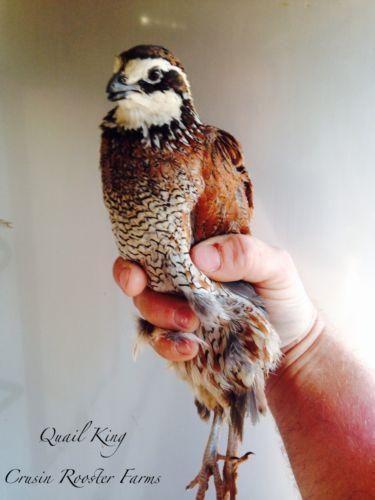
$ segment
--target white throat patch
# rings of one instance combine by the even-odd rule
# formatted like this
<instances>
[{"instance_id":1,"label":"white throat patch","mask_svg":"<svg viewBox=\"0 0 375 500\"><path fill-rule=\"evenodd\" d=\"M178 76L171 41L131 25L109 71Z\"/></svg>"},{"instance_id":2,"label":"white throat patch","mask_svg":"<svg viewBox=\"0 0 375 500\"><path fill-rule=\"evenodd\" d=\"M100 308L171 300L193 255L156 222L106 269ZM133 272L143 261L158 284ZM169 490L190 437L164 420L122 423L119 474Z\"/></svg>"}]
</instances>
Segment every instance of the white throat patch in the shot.
<instances>
[{"instance_id":1,"label":"white throat patch","mask_svg":"<svg viewBox=\"0 0 375 500\"><path fill-rule=\"evenodd\" d=\"M115 117L117 124L127 129L135 129L153 126L151 125L160 126L168 124L173 120L180 120L181 114L182 98L172 90L164 91L156 91L150 94L142 94L135 92L131 92L126 99L118 101L118 105L115 112Z\"/></svg>"},{"instance_id":2,"label":"white throat patch","mask_svg":"<svg viewBox=\"0 0 375 500\"><path fill-rule=\"evenodd\" d=\"M169 124L174 120L180 120L181 115L182 97L172 90L165 91L156 91L149 94L136 92L130 92L126 99L118 101L115 113L115 117L117 124L127 129L135 129L149 127L153 125L158 126ZM162 58L147 58L145 59L133 59L128 62L124 69L124 74L127 84L132 85L136 84L141 80L148 81L148 76L150 69L157 68L165 72L173 70L179 73L183 78L190 93L190 87L185 74L182 69L177 66L173 65L168 61ZM118 65L120 61L116 61L115 68L115 73L119 69Z\"/></svg>"}]
</instances>

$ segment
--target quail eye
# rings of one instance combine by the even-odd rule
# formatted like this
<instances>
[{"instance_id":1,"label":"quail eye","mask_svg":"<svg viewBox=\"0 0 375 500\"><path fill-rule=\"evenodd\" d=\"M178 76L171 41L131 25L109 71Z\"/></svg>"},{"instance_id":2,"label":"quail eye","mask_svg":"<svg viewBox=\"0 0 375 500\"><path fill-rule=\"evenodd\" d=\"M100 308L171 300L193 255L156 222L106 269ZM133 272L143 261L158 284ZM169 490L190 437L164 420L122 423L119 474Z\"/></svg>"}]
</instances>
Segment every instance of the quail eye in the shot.
<instances>
[{"instance_id":1,"label":"quail eye","mask_svg":"<svg viewBox=\"0 0 375 500\"><path fill-rule=\"evenodd\" d=\"M156 82L156 81L161 79L162 74L160 70L156 68L152 68L149 72L148 75L148 79L151 81Z\"/></svg>"},{"instance_id":2,"label":"quail eye","mask_svg":"<svg viewBox=\"0 0 375 500\"><path fill-rule=\"evenodd\" d=\"M118 79L119 83L124 84L126 84L126 78L124 74L120 74L122 75L119 75Z\"/></svg>"}]
</instances>

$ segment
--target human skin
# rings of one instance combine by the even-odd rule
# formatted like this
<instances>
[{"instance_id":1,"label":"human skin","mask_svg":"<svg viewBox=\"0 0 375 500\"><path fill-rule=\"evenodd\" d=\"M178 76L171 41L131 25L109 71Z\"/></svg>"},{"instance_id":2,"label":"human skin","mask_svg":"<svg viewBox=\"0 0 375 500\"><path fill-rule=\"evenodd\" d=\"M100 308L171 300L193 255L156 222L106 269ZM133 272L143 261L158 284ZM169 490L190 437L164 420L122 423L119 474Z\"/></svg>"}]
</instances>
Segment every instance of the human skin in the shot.
<instances>
[{"instance_id":1,"label":"human skin","mask_svg":"<svg viewBox=\"0 0 375 500\"><path fill-rule=\"evenodd\" d=\"M267 400L280 432L302 496L307 499L375 499L375 380L346 348L326 329L302 284L292 259L286 252L269 246L263 242L247 235L229 235L210 239L195 246L191 252L192 260L207 276L218 281L233 281L242 279L251 282L264 301L270 319L280 336L284 355L283 360L277 371L269 377L266 388ZM200 322L183 299L166 294L156 293L147 288L147 276L139 266L117 258L113 268L115 280L124 292L133 299L142 316L150 322L162 328L194 332ZM162 341L152 346L161 356L174 361L192 359L197 353L199 347L194 341L187 341L177 344L171 341Z\"/></svg>"}]
</instances>

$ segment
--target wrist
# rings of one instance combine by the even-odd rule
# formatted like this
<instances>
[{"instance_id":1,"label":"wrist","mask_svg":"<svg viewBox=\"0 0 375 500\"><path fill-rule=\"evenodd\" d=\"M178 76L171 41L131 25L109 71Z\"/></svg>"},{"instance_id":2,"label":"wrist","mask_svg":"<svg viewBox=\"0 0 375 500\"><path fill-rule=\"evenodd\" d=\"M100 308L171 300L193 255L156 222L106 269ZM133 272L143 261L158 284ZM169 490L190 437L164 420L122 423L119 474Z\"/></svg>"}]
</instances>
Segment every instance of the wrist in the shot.
<instances>
[{"instance_id":1,"label":"wrist","mask_svg":"<svg viewBox=\"0 0 375 500\"><path fill-rule=\"evenodd\" d=\"M283 355L281 363L275 372L271 373L267 381L266 391L268 397L283 380L289 383L293 380L298 384L303 384L304 379L308 370L312 368L319 351L320 340L325 328L325 323L321 316L318 314L312 327L307 334L293 343L293 344L283 348Z\"/></svg>"}]
</instances>

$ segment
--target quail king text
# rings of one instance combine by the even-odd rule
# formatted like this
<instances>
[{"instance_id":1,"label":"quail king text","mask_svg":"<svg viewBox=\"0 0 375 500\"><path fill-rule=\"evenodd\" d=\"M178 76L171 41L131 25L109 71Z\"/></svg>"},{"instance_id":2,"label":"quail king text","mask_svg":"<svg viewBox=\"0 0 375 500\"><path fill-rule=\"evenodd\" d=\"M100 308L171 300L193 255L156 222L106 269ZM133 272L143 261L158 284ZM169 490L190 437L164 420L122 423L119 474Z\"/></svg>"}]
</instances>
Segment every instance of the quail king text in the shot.
<instances>
[{"instance_id":1,"label":"quail king text","mask_svg":"<svg viewBox=\"0 0 375 500\"><path fill-rule=\"evenodd\" d=\"M40 441L47 444L52 447L69 444L76 445L85 441L92 443L99 448L100 456L104 458L112 457L119 449L124 442L128 432L115 432L110 427L94 425L92 420L90 420L81 427L69 432L60 431L56 427L50 426L43 429L40 435Z\"/></svg>"}]
</instances>

